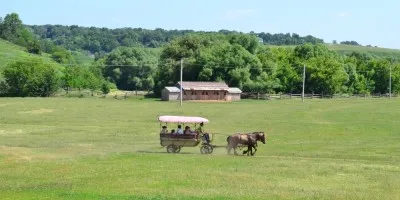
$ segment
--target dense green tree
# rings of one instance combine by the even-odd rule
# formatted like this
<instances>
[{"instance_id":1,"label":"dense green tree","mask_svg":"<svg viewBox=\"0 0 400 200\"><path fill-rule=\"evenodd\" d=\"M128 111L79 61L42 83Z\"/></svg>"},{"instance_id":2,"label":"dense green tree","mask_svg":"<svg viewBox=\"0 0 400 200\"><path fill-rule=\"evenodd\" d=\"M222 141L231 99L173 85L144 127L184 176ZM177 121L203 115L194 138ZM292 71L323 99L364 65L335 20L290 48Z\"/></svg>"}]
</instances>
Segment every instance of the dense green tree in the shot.
<instances>
[{"instance_id":1,"label":"dense green tree","mask_svg":"<svg viewBox=\"0 0 400 200\"><path fill-rule=\"evenodd\" d=\"M67 90L67 93L71 88L75 88L81 91L81 89L90 89L92 92L92 96L94 91L101 88L101 84L104 82L104 78L102 76L101 72L99 72L98 68L94 66L89 66L91 67L85 66L73 65L71 66L66 66L63 72L63 76L62 79L63 83L63 87Z\"/></svg>"},{"instance_id":2,"label":"dense green tree","mask_svg":"<svg viewBox=\"0 0 400 200\"><path fill-rule=\"evenodd\" d=\"M304 36L294 33L280 33L276 34L251 32L247 34L235 31L223 30L216 32L210 32L186 30L168 30L159 29L151 30L139 28L126 28L114 29L90 27L52 25L34 26L23 25L17 13L7 14L4 20L0 20L0 37L27 48L28 52L38 54L42 51L48 53L56 61L67 66L64 72L63 82L65 87L84 88L94 90L99 89L104 78L120 89L127 90L153 90L158 96L163 86L176 84L180 77L180 62L183 58L183 76L185 81L224 81L233 87L238 87L246 92L269 93L290 92L297 93L301 92L303 67L306 66L306 92L325 93L329 94L338 93L388 93L390 61L384 57L376 54L350 52L338 54L328 49L323 40L309 35ZM82 67L72 68L77 64L71 51L85 51L93 54L96 59L91 67ZM393 66L392 73L392 92L399 92L399 69ZM360 45L355 41L345 41L341 44ZM268 45L296 45L296 47L277 47ZM162 51L158 54L158 46Z\"/></svg>"},{"instance_id":3,"label":"dense green tree","mask_svg":"<svg viewBox=\"0 0 400 200\"><path fill-rule=\"evenodd\" d=\"M301 69L305 64L306 68L306 83L307 87L306 91L319 93L332 94L339 92L343 92L343 87L348 80L348 75L344 69L344 62L339 55L335 52L330 50L324 45L320 44L315 45L307 44L297 46L294 50L295 59L293 64Z\"/></svg>"},{"instance_id":4,"label":"dense green tree","mask_svg":"<svg viewBox=\"0 0 400 200\"><path fill-rule=\"evenodd\" d=\"M103 74L107 79L116 84L118 88L126 90L143 89L141 82L146 79L153 77L156 70L157 62L157 55L151 51L141 48L119 47L106 56L100 61L104 66L103 70ZM140 80L141 81L133 82L134 77L135 77Z\"/></svg>"},{"instance_id":5,"label":"dense green tree","mask_svg":"<svg viewBox=\"0 0 400 200\"><path fill-rule=\"evenodd\" d=\"M106 95L110 92L110 88L108 83L105 81L103 81L101 85L101 90L104 95Z\"/></svg>"},{"instance_id":6,"label":"dense green tree","mask_svg":"<svg viewBox=\"0 0 400 200\"><path fill-rule=\"evenodd\" d=\"M59 77L57 72L55 68L51 65L38 58L31 58L22 61L18 61L8 64L4 71L3 70L4 82L7 87L7 95L11 96L26 97L30 96L35 97L47 97L51 95L58 89L59 85Z\"/></svg>"},{"instance_id":7,"label":"dense green tree","mask_svg":"<svg viewBox=\"0 0 400 200\"><path fill-rule=\"evenodd\" d=\"M53 51L51 56L53 60L54 60L59 63L64 64L75 64L76 62L74 58L70 52L65 49L61 47L55 47Z\"/></svg>"},{"instance_id":8,"label":"dense green tree","mask_svg":"<svg viewBox=\"0 0 400 200\"><path fill-rule=\"evenodd\" d=\"M26 47L28 52L31 53L37 54L41 54L41 47L39 42L35 36L28 29L24 27L22 21L17 13L10 13L12 14L7 14L3 21L2 19L0 22L0 38L2 38L9 41L21 46Z\"/></svg>"},{"instance_id":9,"label":"dense green tree","mask_svg":"<svg viewBox=\"0 0 400 200\"><path fill-rule=\"evenodd\" d=\"M40 43L38 40L33 40L29 42L27 48L28 52L34 54L38 54L39 56L42 52L41 48Z\"/></svg>"},{"instance_id":10,"label":"dense green tree","mask_svg":"<svg viewBox=\"0 0 400 200\"><path fill-rule=\"evenodd\" d=\"M252 35L242 34L233 34L229 36L229 42L232 44L239 44L252 54L254 54L255 53L258 46L259 42L256 36Z\"/></svg>"},{"instance_id":11,"label":"dense green tree","mask_svg":"<svg viewBox=\"0 0 400 200\"><path fill-rule=\"evenodd\" d=\"M20 37L23 29L22 21L20 19L18 14L16 13L10 13L12 14L7 14L0 26L0 35L3 39L14 42Z\"/></svg>"},{"instance_id":12,"label":"dense green tree","mask_svg":"<svg viewBox=\"0 0 400 200\"><path fill-rule=\"evenodd\" d=\"M263 33L241 34L235 31L221 30L217 32L208 32L188 30L166 30L158 28L154 30L151 30L139 28L121 28L115 29L88 27L80 27L75 25L71 26L51 25L46 25L38 26L28 26L42 39L49 39L57 44L71 50L84 49L93 53L102 51L109 52L120 46L135 47L146 47L155 48L163 46L174 40L175 38L195 33L196 34L215 34L232 35L231 42L236 44L239 43L252 53L254 53L255 47L260 41L265 44L282 45L297 45L307 43L323 43L322 39L316 38L309 35L304 37L302 37L295 33L291 34L277 34Z\"/></svg>"}]
</instances>

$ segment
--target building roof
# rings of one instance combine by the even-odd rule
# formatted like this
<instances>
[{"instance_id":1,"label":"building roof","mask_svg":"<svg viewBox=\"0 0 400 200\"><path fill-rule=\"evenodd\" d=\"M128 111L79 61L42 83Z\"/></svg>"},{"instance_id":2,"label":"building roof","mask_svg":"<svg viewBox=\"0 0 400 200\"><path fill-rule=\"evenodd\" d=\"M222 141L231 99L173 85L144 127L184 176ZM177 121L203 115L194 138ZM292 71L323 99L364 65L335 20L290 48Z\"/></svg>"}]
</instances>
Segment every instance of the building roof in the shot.
<instances>
[{"instance_id":1,"label":"building roof","mask_svg":"<svg viewBox=\"0 0 400 200\"><path fill-rule=\"evenodd\" d=\"M184 90L225 90L225 91L229 89L228 85L224 82L189 82L183 81L183 85L182 85ZM181 85L179 81L178 83L179 87Z\"/></svg>"},{"instance_id":2,"label":"building roof","mask_svg":"<svg viewBox=\"0 0 400 200\"><path fill-rule=\"evenodd\" d=\"M229 88L228 91L228 93L235 94L239 94L243 92L238 88L234 87L233 88Z\"/></svg>"},{"instance_id":3,"label":"building roof","mask_svg":"<svg viewBox=\"0 0 400 200\"><path fill-rule=\"evenodd\" d=\"M166 90L170 92L177 93L181 92L179 91L181 90L177 87L165 87Z\"/></svg>"}]
</instances>

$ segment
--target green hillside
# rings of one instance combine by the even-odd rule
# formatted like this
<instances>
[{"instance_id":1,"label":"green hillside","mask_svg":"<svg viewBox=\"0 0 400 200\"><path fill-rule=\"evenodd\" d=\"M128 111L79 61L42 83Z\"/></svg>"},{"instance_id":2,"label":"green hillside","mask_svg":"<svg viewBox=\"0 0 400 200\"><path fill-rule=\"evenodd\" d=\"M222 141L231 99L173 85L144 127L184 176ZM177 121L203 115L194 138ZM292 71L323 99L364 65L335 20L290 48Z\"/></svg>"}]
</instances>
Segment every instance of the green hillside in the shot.
<instances>
[{"instance_id":1,"label":"green hillside","mask_svg":"<svg viewBox=\"0 0 400 200\"><path fill-rule=\"evenodd\" d=\"M90 55L86 55L86 54L79 51L72 51L72 56L78 64L82 64L86 65L91 64L94 60L94 58L89 56Z\"/></svg>"},{"instance_id":2,"label":"green hillside","mask_svg":"<svg viewBox=\"0 0 400 200\"><path fill-rule=\"evenodd\" d=\"M331 44L327 44L327 46L331 49L343 54L347 54L353 52L363 53L367 53L378 56L391 56L400 57L400 50L396 49L383 48L379 47L356 46L352 45L347 45L341 44L335 45Z\"/></svg>"},{"instance_id":3,"label":"green hillside","mask_svg":"<svg viewBox=\"0 0 400 200\"><path fill-rule=\"evenodd\" d=\"M31 54L25 51L25 48L22 47L11 43L2 39L0 39L0 70L4 68L9 63L18 60L23 60L27 58L36 57L40 57L44 59L44 60L53 64L58 68L60 69L64 68L62 66L51 59L49 54L47 54L43 53L41 56L37 55Z\"/></svg>"},{"instance_id":4,"label":"green hillside","mask_svg":"<svg viewBox=\"0 0 400 200\"><path fill-rule=\"evenodd\" d=\"M400 59L400 50L396 49L383 48L379 47L356 46L355 45L335 44L337 45L331 44L325 44L328 48L337 52L344 55L349 54L353 52L362 53L366 53L377 56L381 57L382 56L388 56L399 57ZM293 45L285 45L281 46L275 45L267 45L273 47L296 48L295 47L297 46Z\"/></svg>"}]
</instances>

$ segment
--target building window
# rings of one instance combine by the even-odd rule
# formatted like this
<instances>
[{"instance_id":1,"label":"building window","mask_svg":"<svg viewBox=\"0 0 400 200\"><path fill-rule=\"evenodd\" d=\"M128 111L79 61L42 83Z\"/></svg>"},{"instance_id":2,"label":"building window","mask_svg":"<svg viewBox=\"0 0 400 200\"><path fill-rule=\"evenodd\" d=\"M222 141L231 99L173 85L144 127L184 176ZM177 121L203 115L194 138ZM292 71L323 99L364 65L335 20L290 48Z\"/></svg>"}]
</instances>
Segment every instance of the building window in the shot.
<instances>
[{"instance_id":1,"label":"building window","mask_svg":"<svg viewBox=\"0 0 400 200\"><path fill-rule=\"evenodd\" d=\"M206 95L208 95L208 92L206 92Z\"/></svg>"}]
</instances>

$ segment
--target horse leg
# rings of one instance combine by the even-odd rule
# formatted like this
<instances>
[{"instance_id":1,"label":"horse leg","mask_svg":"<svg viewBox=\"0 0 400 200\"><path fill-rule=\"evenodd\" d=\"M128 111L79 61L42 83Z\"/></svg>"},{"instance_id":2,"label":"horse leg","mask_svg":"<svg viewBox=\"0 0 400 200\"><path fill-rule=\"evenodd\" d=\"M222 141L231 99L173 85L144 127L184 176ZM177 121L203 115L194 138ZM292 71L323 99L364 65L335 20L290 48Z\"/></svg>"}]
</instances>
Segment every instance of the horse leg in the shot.
<instances>
[{"instance_id":1,"label":"horse leg","mask_svg":"<svg viewBox=\"0 0 400 200\"><path fill-rule=\"evenodd\" d=\"M254 145L249 145L250 153L251 156L253 156L253 149Z\"/></svg>"},{"instance_id":2,"label":"horse leg","mask_svg":"<svg viewBox=\"0 0 400 200\"><path fill-rule=\"evenodd\" d=\"M250 144L248 146L247 152L247 156L249 156L249 152L250 154L252 152L252 148Z\"/></svg>"},{"instance_id":3,"label":"horse leg","mask_svg":"<svg viewBox=\"0 0 400 200\"><path fill-rule=\"evenodd\" d=\"M228 155L230 154L232 148L232 144L230 142L230 136L228 136L226 140L227 142L227 147L226 147Z\"/></svg>"},{"instance_id":4,"label":"horse leg","mask_svg":"<svg viewBox=\"0 0 400 200\"><path fill-rule=\"evenodd\" d=\"M234 153L234 155L238 155L237 151L236 150L237 146L235 146L233 147Z\"/></svg>"},{"instance_id":5,"label":"horse leg","mask_svg":"<svg viewBox=\"0 0 400 200\"><path fill-rule=\"evenodd\" d=\"M243 154L246 154L247 153L248 155L249 149L248 147L246 151L245 149L243 152Z\"/></svg>"},{"instance_id":6,"label":"horse leg","mask_svg":"<svg viewBox=\"0 0 400 200\"><path fill-rule=\"evenodd\" d=\"M254 156L257 150L257 149L254 145L253 147L255 151L253 152L255 153L251 152L252 157L253 156Z\"/></svg>"},{"instance_id":7,"label":"horse leg","mask_svg":"<svg viewBox=\"0 0 400 200\"><path fill-rule=\"evenodd\" d=\"M231 153L232 147L233 146L229 145L227 147L227 151L228 155Z\"/></svg>"}]
</instances>

